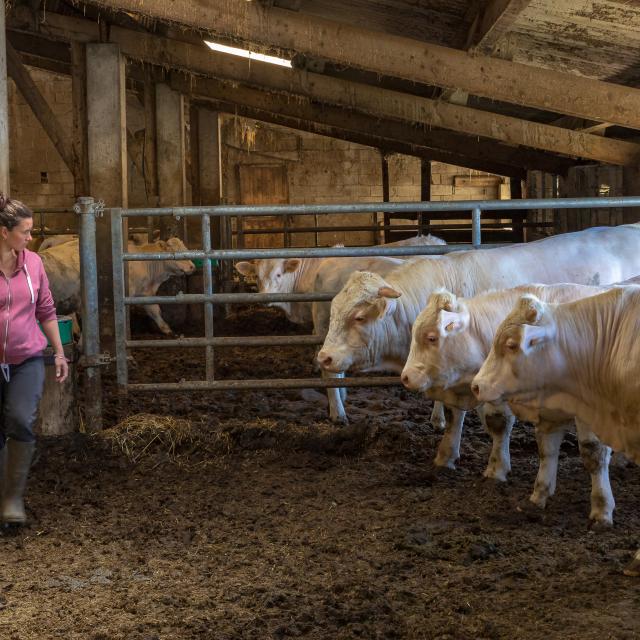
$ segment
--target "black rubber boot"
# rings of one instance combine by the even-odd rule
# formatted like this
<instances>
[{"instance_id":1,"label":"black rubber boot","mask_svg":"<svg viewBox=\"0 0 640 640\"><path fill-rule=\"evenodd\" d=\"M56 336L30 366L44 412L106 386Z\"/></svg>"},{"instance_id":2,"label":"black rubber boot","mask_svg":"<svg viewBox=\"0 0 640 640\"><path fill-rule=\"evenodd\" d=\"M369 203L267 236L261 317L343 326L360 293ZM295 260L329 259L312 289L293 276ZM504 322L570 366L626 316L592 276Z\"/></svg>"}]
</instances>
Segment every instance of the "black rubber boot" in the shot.
<instances>
[{"instance_id":1,"label":"black rubber boot","mask_svg":"<svg viewBox=\"0 0 640 640\"><path fill-rule=\"evenodd\" d=\"M4 523L21 525L26 523L26 514L24 504L24 494L31 463L35 449L35 442L27 443L8 439L4 448L5 453L4 476L2 491L2 519Z\"/></svg>"}]
</instances>

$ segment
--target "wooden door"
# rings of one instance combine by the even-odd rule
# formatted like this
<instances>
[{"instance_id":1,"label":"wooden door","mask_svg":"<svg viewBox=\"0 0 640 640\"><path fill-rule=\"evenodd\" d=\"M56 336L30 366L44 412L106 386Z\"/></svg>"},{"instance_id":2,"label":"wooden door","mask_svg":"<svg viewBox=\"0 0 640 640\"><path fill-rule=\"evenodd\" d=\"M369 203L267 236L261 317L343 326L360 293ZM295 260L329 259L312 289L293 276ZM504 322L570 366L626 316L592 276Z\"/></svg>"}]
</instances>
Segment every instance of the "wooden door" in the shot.
<instances>
[{"instance_id":1,"label":"wooden door","mask_svg":"<svg viewBox=\"0 0 640 640\"><path fill-rule=\"evenodd\" d=\"M238 169L238 181L241 204L256 205L288 204L289 200L288 185L286 166L270 164L265 165L247 164L239 164ZM255 216L238 219L238 247L253 248L264 248L289 246L289 234L279 233L268 233L262 234L246 233L247 230L283 228L287 222L287 216Z\"/></svg>"}]
</instances>

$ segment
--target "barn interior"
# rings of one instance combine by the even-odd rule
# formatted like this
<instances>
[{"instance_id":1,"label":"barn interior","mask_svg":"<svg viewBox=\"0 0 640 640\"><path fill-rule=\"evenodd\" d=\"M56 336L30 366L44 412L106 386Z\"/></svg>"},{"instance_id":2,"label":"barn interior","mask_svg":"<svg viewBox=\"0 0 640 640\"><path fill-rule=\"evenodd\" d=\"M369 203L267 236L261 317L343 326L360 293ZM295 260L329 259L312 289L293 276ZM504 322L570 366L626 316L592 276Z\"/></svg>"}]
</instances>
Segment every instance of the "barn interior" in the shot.
<instances>
[{"instance_id":1,"label":"barn interior","mask_svg":"<svg viewBox=\"0 0 640 640\"><path fill-rule=\"evenodd\" d=\"M322 388L124 393L116 378L111 208L134 209L228 205L316 205L527 200L521 209L481 214L483 243L527 242L570 231L640 222L640 206L536 208L531 199L632 197L640 194L640 6L628 0L101 0L11 0L0 16L0 176L0 191L31 205L40 238L79 230L78 197L104 202L106 214L95 216L102 360L88 363L100 376L101 407L98 421L79 365L70 406L52 396L45 410L59 415L58 424L42 434L28 497L30 527L0 533L0 624L10 638L431 638L635 638L640 632L637 585L619 572L638 545L640 490L639 470L621 458L609 469L617 503L614 528L588 525L589 485L574 434L567 435L562 449L558 492L542 511L526 503L538 463L532 426L518 424L511 439L512 472L507 484L481 478L491 441L470 413L457 469L436 469L431 462L441 434L429 421L431 402L398 386L349 389L349 425L331 424ZM473 242L472 210L461 204L460 210L226 217L212 225L212 249L226 250L374 246L430 232L454 245ZM292 324L278 308L246 303L215 306L215 337L291 336L290 342L255 348L232 344L215 350L215 379L318 378L309 327ZM131 382L156 386L206 378L213 350L187 347L128 351ZM179 216L130 217L128 233L179 235L189 250L203 247L199 220ZM201 337L207 321L202 304L166 305L161 312L179 339ZM222 260L213 266L214 291L253 292L256 286ZM158 295L202 292L202 264L194 274L165 282ZM132 315L132 335L142 342L164 339L149 319Z\"/></svg>"}]
</instances>

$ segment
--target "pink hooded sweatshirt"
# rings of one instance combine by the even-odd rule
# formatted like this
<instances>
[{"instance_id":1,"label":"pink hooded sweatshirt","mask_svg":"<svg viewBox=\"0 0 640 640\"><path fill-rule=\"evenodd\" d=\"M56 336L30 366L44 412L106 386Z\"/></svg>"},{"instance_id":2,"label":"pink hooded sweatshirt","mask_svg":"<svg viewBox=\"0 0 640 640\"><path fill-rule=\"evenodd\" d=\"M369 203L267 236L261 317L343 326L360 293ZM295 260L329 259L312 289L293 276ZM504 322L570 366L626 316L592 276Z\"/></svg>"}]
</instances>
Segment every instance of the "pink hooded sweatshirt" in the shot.
<instances>
[{"instance_id":1,"label":"pink hooded sweatshirt","mask_svg":"<svg viewBox=\"0 0 640 640\"><path fill-rule=\"evenodd\" d=\"M40 330L36 321L44 322L56 318L56 311L43 264L38 254L25 249L18 254L15 272L9 279L0 271L0 364L19 364L31 357L41 355L47 344L47 339Z\"/></svg>"}]
</instances>

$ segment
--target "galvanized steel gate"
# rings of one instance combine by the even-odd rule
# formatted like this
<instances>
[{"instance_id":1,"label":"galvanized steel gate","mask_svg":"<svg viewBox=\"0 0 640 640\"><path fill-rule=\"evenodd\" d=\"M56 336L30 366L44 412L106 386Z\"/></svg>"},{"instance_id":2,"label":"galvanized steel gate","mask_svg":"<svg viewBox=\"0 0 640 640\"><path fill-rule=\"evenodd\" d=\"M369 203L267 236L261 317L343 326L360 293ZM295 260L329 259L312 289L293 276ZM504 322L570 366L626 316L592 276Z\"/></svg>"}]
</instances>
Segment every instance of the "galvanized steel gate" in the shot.
<instances>
[{"instance_id":1,"label":"galvanized steel gate","mask_svg":"<svg viewBox=\"0 0 640 640\"><path fill-rule=\"evenodd\" d=\"M215 378L214 348L224 346L264 346L321 344L319 336L218 337L214 335L213 304L322 301L331 300L333 294L276 294L214 293L212 267L209 259L227 260L305 257L376 256L408 256L441 254L471 247L465 245L388 247L383 246L361 247L242 249L212 249L210 223L212 217L238 216L311 215L325 213L423 212L472 211L472 248L498 246L481 244L481 214L489 210L494 217L497 212L518 209L568 209L585 208L640 207L640 197L622 198L590 198L533 200L385 203L360 203L336 205L258 206L222 206L139 209L111 208L117 377L119 391L169 391L330 387L383 386L400 384L397 376L336 378L332 379L309 378L303 379L276 378L267 380L219 380ZM202 294L179 294L175 296L130 297L125 292L125 262L135 260L148 261L168 259L181 260L203 259L204 283ZM124 251L123 220L128 217L138 216L159 217L168 215L178 218L196 216L201 217L202 249L176 253L129 253ZM126 307L130 305L159 304L194 304L204 304L205 332L204 337L149 340L133 340L128 338ZM129 383L127 350L141 348L203 347L206 352L206 380L157 383L152 382L133 384Z\"/></svg>"}]
</instances>

